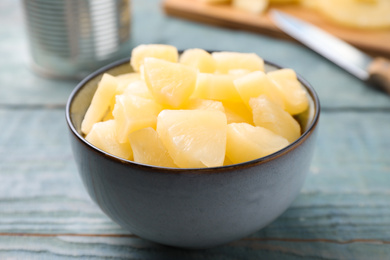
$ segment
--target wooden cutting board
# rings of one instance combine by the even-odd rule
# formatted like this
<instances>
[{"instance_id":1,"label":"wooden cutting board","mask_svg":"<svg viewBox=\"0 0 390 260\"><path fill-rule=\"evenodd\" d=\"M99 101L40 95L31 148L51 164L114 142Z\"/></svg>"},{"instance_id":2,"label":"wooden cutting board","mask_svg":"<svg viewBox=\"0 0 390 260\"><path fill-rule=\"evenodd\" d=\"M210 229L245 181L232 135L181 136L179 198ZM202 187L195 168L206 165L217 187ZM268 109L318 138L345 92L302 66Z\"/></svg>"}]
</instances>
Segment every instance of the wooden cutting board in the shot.
<instances>
[{"instance_id":1,"label":"wooden cutting board","mask_svg":"<svg viewBox=\"0 0 390 260\"><path fill-rule=\"evenodd\" d=\"M254 32L292 40L292 38L287 35L275 26L268 13L261 15L257 15L236 9L227 4L225 5L211 5L195 0L164 0L163 5L165 12L170 15L213 25ZM318 13L302 7L298 5L277 5L272 8L282 11L309 22L340 38L371 55L376 56L384 56L390 58L390 29L370 30L365 30L349 28L337 25L327 20Z\"/></svg>"}]
</instances>

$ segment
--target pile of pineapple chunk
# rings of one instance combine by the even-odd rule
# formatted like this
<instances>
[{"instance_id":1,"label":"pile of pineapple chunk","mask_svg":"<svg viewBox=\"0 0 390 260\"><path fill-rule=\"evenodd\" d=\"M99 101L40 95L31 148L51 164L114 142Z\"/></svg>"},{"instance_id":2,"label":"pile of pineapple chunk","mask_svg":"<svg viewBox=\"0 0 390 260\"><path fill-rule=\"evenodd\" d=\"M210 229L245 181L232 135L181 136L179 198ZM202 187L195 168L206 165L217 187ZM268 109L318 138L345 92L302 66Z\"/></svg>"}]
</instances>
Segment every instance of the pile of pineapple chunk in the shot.
<instances>
[{"instance_id":1,"label":"pile of pineapple chunk","mask_svg":"<svg viewBox=\"0 0 390 260\"><path fill-rule=\"evenodd\" d=\"M247 12L255 14L261 14L274 5L292 4L307 8L307 12L316 11L320 14L339 25L342 25L350 27L366 29L390 28L390 0L197 0L210 4L229 4L234 8Z\"/></svg>"},{"instance_id":2,"label":"pile of pineapple chunk","mask_svg":"<svg viewBox=\"0 0 390 260\"><path fill-rule=\"evenodd\" d=\"M259 158L273 153L287 146L301 136L301 127L293 116L301 113L308 109L308 94L298 80L294 71L290 69L281 69L266 73L264 69L264 60L254 53L220 52L210 53L201 49L187 49L180 55L174 46L158 44L140 45L133 49L130 62L134 72L115 76L103 74L81 125L81 130L91 144L118 157L144 164L167 167L192 168L214 167L239 163Z\"/></svg>"}]
</instances>

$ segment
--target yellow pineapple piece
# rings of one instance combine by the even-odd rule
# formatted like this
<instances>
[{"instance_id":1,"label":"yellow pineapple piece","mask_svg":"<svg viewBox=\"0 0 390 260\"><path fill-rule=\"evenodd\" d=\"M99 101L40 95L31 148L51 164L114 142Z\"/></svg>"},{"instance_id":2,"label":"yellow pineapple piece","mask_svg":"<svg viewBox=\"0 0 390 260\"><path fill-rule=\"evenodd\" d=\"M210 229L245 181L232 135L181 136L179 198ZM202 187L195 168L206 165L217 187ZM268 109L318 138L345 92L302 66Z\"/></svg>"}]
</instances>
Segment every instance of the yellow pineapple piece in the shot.
<instances>
[{"instance_id":1,"label":"yellow pineapple piece","mask_svg":"<svg viewBox=\"0 0 390 260\"><path fill-rule=\"evenodd\" d=\"M210 53L202 49L186 49L181 55L179 59L179 62L185 65L187 65L195 68L199 70L199 72L208 73L213 73L215 70L216 65L215 62Z\"/></svg>"},{"instance_id":2,"label":"yellow pineapple piece","mask_svg":"<svg viewBox=\"0 0 390 260\"><path fill-rule=\"evenodd\" d=\"M253 118L251 110L248 109L243 102L223 102L223 104L228 124L233 123L244 123L253 124Z\"/></svg>"},{"instance_id":3,"label":"yellow pineapple piece","mask_svg":"<svg viewBox=\"0 0 390 260\"><path fill-rule=\"evenodd\" d=\"M275 71L269 72L267 75L273 82L278 88L279 92L283 99L286 111L293 115L299 114L307 109L309 104L307 94L300 82L297 79L295 72L291 69L281 69Z\"/></svg>"},{"instance_id":4,"label":"yellow pineapple piece","mask_svg":"<svg viewBox=\"0 0 390 260\"><path fill-rule=\"evenodd\" d=\"M112 114L116 103L116 96L122 94L139 96L144 98L153 99L153 97L146 84L143 80L136 80L134 77L134 81L130 83L126 86L124 88L119 85L118 86L115 96L111 99L110 106L110 108L103 120L103 121L114 118Z\"/></svg>"},{"instance_id":5,"label":"yellow pineapple piece","mask_svg":"<svg viewBox=\"0 0 390 260\"><path fill-rule=\"evenodd\" d=\"M106 152L124 159L133 160L133 154L132 149L128 141L124 143L119 143L116 138L116 129L114 120L107 120L109 121L95 123L90 131L86 137L86 140L98 148Z\"/></svg>"},{"instance_id":6,"label":"yellow pineapple piece","mask_svg":"<svg viewBox=\"0 0 390 260\"><path fill-rule=\"evenodd\" d=\"M320 0L301 0L300 2L300 6L314 10L316 10L318 6L318 1Z\"/></svg>"},{"instance_id":7,"label":"yellow pineapple piece","mask_svg":"<svg viewBox=\"0 0 390 260\"><path fill-rule=\"evenodd\" d=\"M157 121L157 131L163 143L168 150L176 165L182 168L198 168L222 166L225 158L226 142L226 132L227 124L225 114L219 111L213 110L163 110L159 115Z\"/></svg>"},{"instance_id":8,"label":"yellow pineapple piece","mask_svg":"<svg viewBox=\"0 0 390 260\"><path fill-rule=\"evenodd\" d=\"M145 58L143 72L146 83L156 100L161 104L175 108L179 107L189 99L195 88L197 73L196 69L185 65L154 58Z\"/></svg>"},{"instance_id":9,"label":"yellow pineapple piece","mask_svg":"<svg viewBox=\"0 0 390 260\"><path fill-rule=\"evenodd\" d=\"M255 14L260 14L264 12L267 8L270 0L232 0L232 6L243 11L249 12Z\"/></svg>"},{"instance_id":10,"label":"yellow pineapple piece","mask_svg":"<svg viewBox=\"0 0 390 260\"><path fill-rule=\"evenodd\" d=\"M131 72L131 73L122 74L117 76L116 77L118 83L116 93L116 95L121 94L122 94L124 90L127 86L133 82L141 80L141 76L140 73Z\"/></svg>"},{"instance_id":11,"label":"yellow pineapple piece","mask_svg":"<svg viewBox=\"0 0 390 260\"><path fill-rule=\"evenodd\" d=\"M202 2L208 4L226 4L231 2L231 0L198 0L196 1Z\"/></svg>"},{"instance_id":12,"label":"yellow pineapple piece","mask_svg":"<svg viewBox=\"0 0 390 260\"><path fill-rule=\"evenodd\" d=\"M199 73L196 82L196 87L193 96L199 98L216 100L221 101L226 101L237 102L242 101L235 87L233 82L236 76L221 74Z\"/></svg>"},{"instance_id":13,"label":"yellow pineapple piece","mask_svg":"<svg viewBox=\"0 0 390 260\"><path fill-rule=\"evenodd\" d=\"M257 97L261 95L265 95L276 104L277 104L284 109L284 102L282 97L279 91L277 86L270 80L264 72L260 71L255 71L239 78L234 81L235 86L242 100L247 107L251 109L249 102L250 98Z\"/></svg>"},{"instance_id":14,"label":"yellow pineapple piece","mask_svg":"<svg viewBox=\"0 0 390 260\"><path fill-rule=\"evenodd\" d=\"M81 130L84 134L88 134L94 124L101 121L106 114L109 108L112 97L114 97L117 87L117 80L115 77L105 73L99 83L96 91L93 97L90 105L85 115L81 125Z\"/></svg>"},{"instance_id":15,"label":"yellow pineapple piece","mask_svg":"<svg viewBox=\"0 0 390 260\"><path fill-rule=\"evenodd\" d=\"M287 139L290 143L293 142L300 137L301 133L301 129L299 124L288 112L284 111L281 107L274 103L265 95L262 95L256 98L251 98L249 102L252 109L254 125L263 127Z\"/></svg>"},{"instance_id":16,"label":"yellow pineapple piece","mask_svg":"<svg viewBox=\"0 0 390 260\"><path fill-rule=\"evenodd\" d=\"M235 164L226 156L225 155L225 159L223 165L224 166Z\"/></svg>"},{"instance_id":17,"label":"yellow pineapple piece","mask_svg":"<svg viewBox=\"0 0 390 260\"><path fill-rule=\"evenodd\" d=\"M238 77L243 76L248 74L252 72L251 71L246 69L231 69L233 70L229 70L228 73L230 75L231 75Z\"/></svg>"},{"instance_id":18,"label":"yellow pineapple piece","mask_svg":"<svg viewBox=\"0 0 390 260\"><path fill-rule=\"evenodd\" d=\"M356 0L354 1L365 3L373 4L377 4L379 0Z\"/></svg>"},{"instance_id":19,"label":"yellow pineapple piece","mask_svg":"<svg viewBox=\"0 0 390 260\"><path fill-rule=\"evenodd\" d=\"M138 80L131 83L123 90L122 94L139 96L140 97L151 99L153 99L153 96L149 89L144 81L140 80Z\"/></svg>"},{"instance_id":20,"label":"yellow pineapple piece","mask_svg":"<svg viewBox=\"0 0 390 260\"><path fill-rule=\"evenodd\" d=\"M272 4L295 4L301 2L301 0L269 0L269 3Z\"/></svg>"},{"instance_id":21,"label":"yellow pineapple piece","mask_svg":"<svg viewBox=\"0 0 390 260\"><path fill-rule=\"evenodd\" d=\"M235 164L260 158L271 154L287 146L289 143L286 139L265 128L244 123L233 123L228 125L227 136L226 156Z\"/></svg>"},{"instance_id":22,"label":"yellow pineapple piece","mask_svg":"<svg viewBox=\"0 0 390 260\"><path fill-rule=\"evenodd\" d=\"M130 81L129 83L133 82L135 80L139 80L140 74L139 72L130 72L128 73L120 74L116 76L115 76L120 84L121 81Z\"/></svg>"},{"instance_id":23,"label":"yellow pineapple piece","mask_svg":"<svg viewBox=\"0 0 390 260\"><path fill-rule=\"evenodd\" d=\"M178 60L178 52L176 47L170 45L158 44L143 44L145 45L140 45L133 49L132 51L130 63L133 68L135 72L139 72L140 70L141 65L144 63L144 59L148 57L152 57L165 60L172 62L177 62Z\"/></svg>"},{"instance_id":24,"label":"yellow pineapple piece","mask_svg":"<svg viewBox=\"0 0 390 260\"><path fill-rule=\"evenodd\" d=\"M385 28L390 28L390 0L379 0L375 1L367 0L317 0L317 9L328 18L333 21L339 24L352 27L368 29Z\"/></svg>"},{"instance_id":25,"label":"yellow pineapple piece","mask_svg":"<svg viewBox=\"0 0 390 260\"><path fill-rule=\"evenodd\" d=\"M177 167L174 163L167 150L161 141L156 131L152 127L148 127L136 131L129 134L129 138L133 151L134 161L140 163L150 165L160 166L167 167Z\"/></svg>"},{"instance_id":26,"label":"yellow pineapple piece","mask_svg":"<svg viewBox=\"0 0 390 260\"><path fill-rule=\"evenodd\" d=\"M116 76L117 82L117 87L115 93L112 97L110 101L109 109L104 117L102 121L106 121L112 119L113 119L112 111L113 111L116 102L115 97L117 95L123 94L124 90L131 84L136 81L140 81L140 75L141 74L132 72L132 73L121 74L121 75Z\"/></svg>"},{"instance_id":27,"label":"yellow pineapple piece","mask_svg":"<svg viewBox=\"0 0 390 260\"><path fill-rule=\"evenodd\" d=\"M194 109L209 110L215 110L220 111L224 113L225 111L222 102L218 101L205 99L195 98L191 98L183 107L183 109L194 110Z\"/></svg>"},{"instance_id":28,"label":"yellow pineapple piece","mask_svg":"<svg viewBox=\"0 0 390 260\"><path fill-rule=\"evenodd\" d=\"M106 121L114 119L112 112L111 108L109 111L108 109L105 115L101 121L103 122Z\"/></svg>"},{"instance_id":29,"label":"yellow pineapple piece","mask_svg":"<svg viewBox=\"0 0 390 260\"><path fill-rule=\"evenodd\" d=\"M117 131L117 139L120 143L124 143L128 141L128 135L132 132L147 127L151 127L155 128L158 115L161 111L163 109L161 105L155 102L154 100L134 95L124 94L116 96L116 103L113 111L113 115L115 120Z\"/></svg>"},{"instance_id":30,"label":"yellow pineapple piece","mask_svg":"<svg viewBox=\"0 0 390 260\"><path fill-rule=\"evenodd\" d=\"M212 56L216 62L216 72L226 74L231 70L236 69L245 69L250 71L254 71L259 70L264 71L264 61L257 54L253 53L249 53L227 52L212 52Z\"/></svg>"}]
</instances>

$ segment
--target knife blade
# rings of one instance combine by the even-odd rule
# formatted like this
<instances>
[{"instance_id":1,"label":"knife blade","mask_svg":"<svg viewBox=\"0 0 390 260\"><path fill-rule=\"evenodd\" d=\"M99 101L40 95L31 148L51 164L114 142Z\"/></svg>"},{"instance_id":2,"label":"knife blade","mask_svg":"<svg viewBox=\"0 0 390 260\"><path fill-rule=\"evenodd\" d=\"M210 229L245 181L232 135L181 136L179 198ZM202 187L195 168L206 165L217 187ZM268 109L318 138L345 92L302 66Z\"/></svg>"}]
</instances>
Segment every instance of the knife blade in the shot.
<instances>
[{"instance_id":1,"label":"knife blade","mask_svg":"<svg viewBox=\"0 0 390 260\"><path fill-rule=\"evenodd\" d=\"M276 25L283 31L289 35L336 64L358 78L369 83L373 83L381 88L389 94L390 94L390 61L382 57L373 58L338 38L317 27L292 16L276 10L271 10L271 16Z\"/></svg>"}]
</instances>

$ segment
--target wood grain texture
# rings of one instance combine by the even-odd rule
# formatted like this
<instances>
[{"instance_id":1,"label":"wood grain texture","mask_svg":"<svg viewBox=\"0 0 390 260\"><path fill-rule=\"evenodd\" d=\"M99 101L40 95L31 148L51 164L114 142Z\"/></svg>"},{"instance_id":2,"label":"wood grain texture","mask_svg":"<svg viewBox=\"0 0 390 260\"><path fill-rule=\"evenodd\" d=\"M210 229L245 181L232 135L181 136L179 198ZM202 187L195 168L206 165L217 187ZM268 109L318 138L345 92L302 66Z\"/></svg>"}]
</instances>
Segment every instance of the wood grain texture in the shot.
<instances>
[{"instance_id":1,"label":"wood grain texture","mask_svg":"<svg viewBox=\"0 0 390 260\"><path fill-rule=\"evenodd\" d=\"M213 249L202 251L190 251L173 249L148 242L122 229L105 216L91 201L85 192L77 173L66 138L67 134L62 109L0 109L0 129L8 129L0 137L1 148L0 153L0 256L43 259L82 258L100 259L104 257L138 259L168 259L175 256L185 259L256 259L260 257L267 259L366 259L374 252L380 259L390 252L390 184L389 141L384 140L390 127L390 114L386 112L359 112L326 112L322 114L318 144L310 172L301 193L290 208L279 218L264 229L244 239ZM23 136L25 129L29 129L28 134Z\"/></svg>"},{"instance_id":2,"label":"wood grain texture","mask_svg":"<svg viewBox=\"0 0 390 260\"><path fill-rule=\"evenodd\" d=\"M313 242L309 247L307 241L297 241L269 240L243 239L220 247L204 250L186 250L167 247L159 245L134 237L103 237L73 236L61 235L50 237L38 236L0 236L0 257L5 256L15 259L56 259L208 259L212 260L217 259L224 259L228 260L239 259L306 259L368 259L379 252L385 257L390 253L390 247L385 247L380 244L361 241L362 242L352 242L348 244L341 244L323 241ZM347 251L354 252L348 254ZM378 259L387 259L385 258L375 258Z\"/></svg>"},{"instance_id":3,"label":"wood grain texture","mask_svg":"<svg viewBox=\"0 0 390 260\"><path fill-rule=\"evenodd\" d=\"M275 26L267 12L263 15L254 14L233 8L229 5L211 5L198 0L164 0L164 7L167 14L204 23L232 28L266 34L271 36L292 39ZM309 9L306 9L298 5L276 5L271 7L273 8L282 11L314 24L319 27L350 43L363 50L372 54L390 57L390 29L374 30L362 30L350 28L338 25L331 22L325 18L320 14Z\"/></svg>"}]
</instances>

